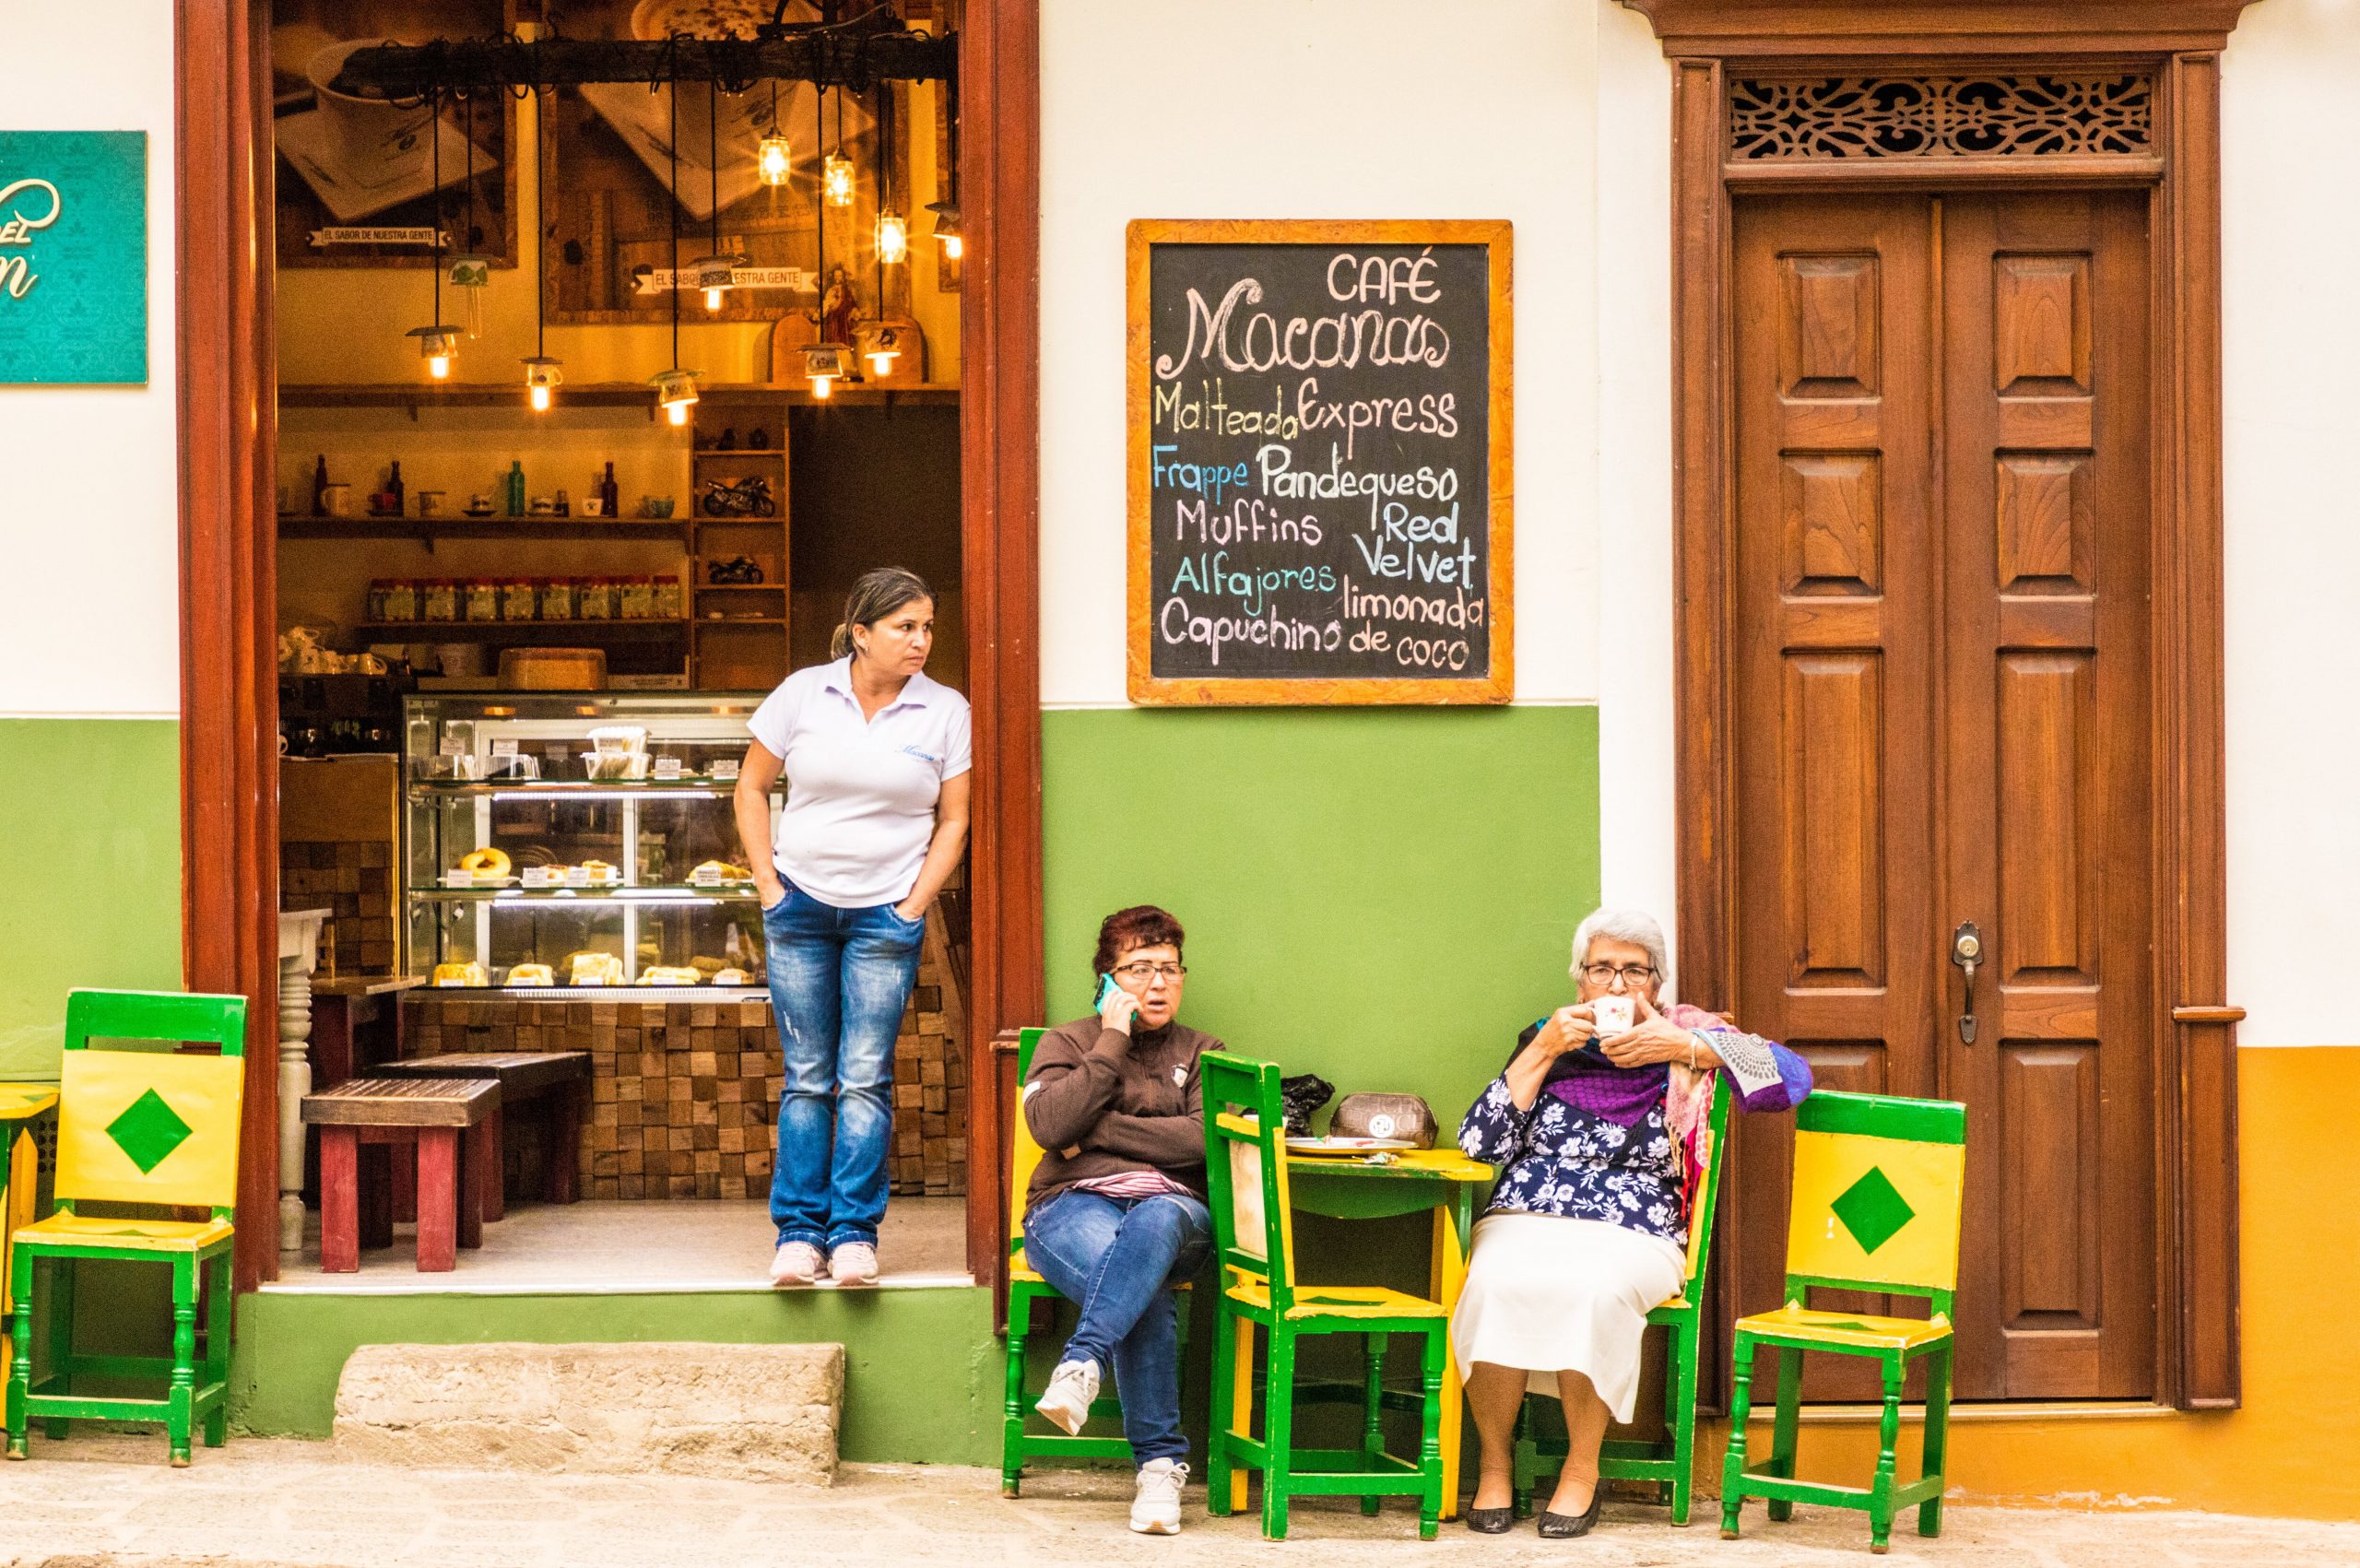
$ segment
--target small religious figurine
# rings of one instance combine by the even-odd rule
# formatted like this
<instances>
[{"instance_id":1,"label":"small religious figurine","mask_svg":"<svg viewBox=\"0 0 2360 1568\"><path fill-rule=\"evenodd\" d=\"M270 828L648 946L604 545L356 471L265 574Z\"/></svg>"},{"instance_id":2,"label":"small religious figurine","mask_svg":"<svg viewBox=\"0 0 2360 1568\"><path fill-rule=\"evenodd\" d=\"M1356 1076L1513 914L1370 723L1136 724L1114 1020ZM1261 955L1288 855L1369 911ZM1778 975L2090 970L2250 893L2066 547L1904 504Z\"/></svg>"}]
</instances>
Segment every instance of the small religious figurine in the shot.
<instances>
[{"instance_id":1,"label":"small religious figurine","mask_svg":"<svg viewBox=\"0 0 2360 1568\"><path fill-rule=\"evenodd\" d=\"M860 304L846 269L840 265L831 269L821 301L820 324L822 341L850 346L853 342L854 324Z\"/></svg>"}]
</instances>

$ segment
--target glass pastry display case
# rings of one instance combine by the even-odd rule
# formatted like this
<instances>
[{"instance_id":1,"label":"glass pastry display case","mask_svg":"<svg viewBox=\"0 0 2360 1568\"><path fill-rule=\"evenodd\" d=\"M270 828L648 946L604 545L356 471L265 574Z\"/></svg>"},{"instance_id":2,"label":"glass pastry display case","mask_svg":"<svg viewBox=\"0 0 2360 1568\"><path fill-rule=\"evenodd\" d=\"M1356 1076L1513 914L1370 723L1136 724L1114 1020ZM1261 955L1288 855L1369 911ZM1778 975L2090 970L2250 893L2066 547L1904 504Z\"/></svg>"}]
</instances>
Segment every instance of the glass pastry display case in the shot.
<instances>
[{"instance_id":1,"label":"glass pastry display case","mask_svg":"<svg viewBox=\"0 0 2360 1568\"><path fill-rule=\"evenodd\" d=\"M735 780L760 692L503 693L412 695L404 708L405 793L402 890L407 972L434 984L528 995L617 986L694 988L701 994L759 991L765 984L761 908L734 821ZM783 784L770 799L773 821L783 803Z\"/></svg>"}]
</instances>

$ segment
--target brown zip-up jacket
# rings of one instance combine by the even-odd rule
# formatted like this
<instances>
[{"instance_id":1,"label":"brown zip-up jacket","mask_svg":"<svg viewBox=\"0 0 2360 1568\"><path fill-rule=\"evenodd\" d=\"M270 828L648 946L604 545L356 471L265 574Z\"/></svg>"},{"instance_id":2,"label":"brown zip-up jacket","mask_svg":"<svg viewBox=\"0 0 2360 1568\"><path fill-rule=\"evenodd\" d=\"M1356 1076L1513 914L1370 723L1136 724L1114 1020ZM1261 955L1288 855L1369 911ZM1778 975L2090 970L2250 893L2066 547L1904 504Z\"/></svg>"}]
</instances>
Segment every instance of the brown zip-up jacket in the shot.
<instances>
[{"instance_id":1,"label":"brown zip-up jacket","mask_svg":"<svg viewBox=\"0 0 2360 1568\"><path fill-rule=\"evenodd\" d=\"M1174 1021L1159 1031L1137 1027L1131 1037L1104 1028L1094 1013L1050 1031L1037 1042L1021 1095L1027 1126L1044 1152L1028 1185L1028 1208L1083 1180L1144 1170L1155 1170L1201 1197L1207 1189L1198 1057L1203 1051L1223 1049L1220 1040Z\"/></svg>"}]
</instances>

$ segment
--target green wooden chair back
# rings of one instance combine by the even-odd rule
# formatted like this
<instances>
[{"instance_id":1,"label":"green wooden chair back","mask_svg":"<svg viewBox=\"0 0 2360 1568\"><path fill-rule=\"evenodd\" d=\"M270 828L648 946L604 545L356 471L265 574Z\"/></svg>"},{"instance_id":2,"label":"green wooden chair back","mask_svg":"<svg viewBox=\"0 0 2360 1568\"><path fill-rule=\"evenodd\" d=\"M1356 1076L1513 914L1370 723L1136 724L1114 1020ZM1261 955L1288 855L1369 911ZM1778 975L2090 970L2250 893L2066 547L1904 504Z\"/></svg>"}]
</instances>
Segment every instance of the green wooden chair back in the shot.
<instances>
[{"instance_id":1,"label":"green wooden chair back","mask_svg":"<svg viewBox=\"0 0 2360 1568\"><path fill-rule=\"evenodd\" d=\"M1021 1029L1016 1076L1019 1088L1018 1106L1011 1119L1011 1148L1007 1202L1008 1248L1012 1270L1027 1269L1022 1226L1029 1184L1044 1152L1032 1134L1022 1112L1022 1090L1036 1046L1047 1030L1038 1025Z\"/></svg>"},{"instance_id":2,"label":"green wooden chair back","mask_svg":"<svg viewBox=\"0 0 2360 1568\"><path fill-rule=\"evenodd\" d=\"M1283 1148L1284 1126L1278 1065L1210 1051L1200 1057L1199 1071L1206 1131L1208 1179L1219 1264L1268 1286L1273 1309L1282 1315L1295 1304L1291 1201Z\"/></svg>"},{"instance_id":3,"label":"green wooden chair back","mask_svg":"<svg viewBox=\"0 0 2360 1568\"><path fill-rule=\"evenodd\" d=\"M60 1085L54 1194L63 1211L82 1200L207 1208L216 1219L229 1219L236 1200L246 999L240 996L77 989L69 994ZM198 1055L154 1046L210 1045L215 1053Z\"/></svg>"},{"instance_id":4,"label":"green wooden chair back","mask_svg":"<svg viewBox=\"0 0 2360 1568\"><path fill-rule=\"evenodd\" d=\"M1705 1146L1698 1151L1702 1170L1699 1187L1691 1208L1686 1258L1684 1299L1691 1303L1700 1303L1711 1253L1711 1241L1725 1155L1726 1138L1732 1101L1729 1080L1725 1072L1714 1073L1714 1090L1704 1132Z\"/></svg>"},{"instance_id":5,"label":"green wooden chair back","mask_svg":"<svg viewBox=\"0 0 2360 1568\"><path fill-rule=\"evenodd\" d=\"M1798 1107L1787 1266L1788 1301L1800 1303L1811 1287L1860 1290L1926 1297L1936 1315L1948 1316L1956 1285L1964 1183L1965 1107L1959 1102L1816 1091Z\"/></svg>"}]
</instances>

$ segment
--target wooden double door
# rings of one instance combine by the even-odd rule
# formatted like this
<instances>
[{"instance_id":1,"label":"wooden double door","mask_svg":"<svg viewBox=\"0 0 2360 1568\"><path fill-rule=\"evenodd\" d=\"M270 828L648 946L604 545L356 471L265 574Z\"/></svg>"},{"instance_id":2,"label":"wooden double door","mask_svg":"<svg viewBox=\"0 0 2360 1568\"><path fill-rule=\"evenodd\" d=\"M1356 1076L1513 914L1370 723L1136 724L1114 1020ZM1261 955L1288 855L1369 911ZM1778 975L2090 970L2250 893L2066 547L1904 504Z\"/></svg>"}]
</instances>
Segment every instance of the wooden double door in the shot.
<instances>
[{"instance_id":1,"label":"wooden double door","mask_svg":"<svg viewBox=\"0 0 2360 1568\"><path fill-rule=\"evenodd\" d=\"M1747 1027L1802 1051L1824 1088L1959 1099L1971 1108L1958 1318L1957 1394L1974 1399L2134 1397L2156 1393L2156 1040L2151 648L2151 239L2144 191L1740 197L1734 222L1734 688L1729 711L1736 787L1736 1011ZM1788 1135L1782 1120L1740 1118L1732 1187L1736 1304L1761 1311L1780 1301ZM1874 1397L1864 1371L1813 1368L1808 1397ZM1976 937L1971 994L1959 938Z\"/></svg>"}]
</instances>

